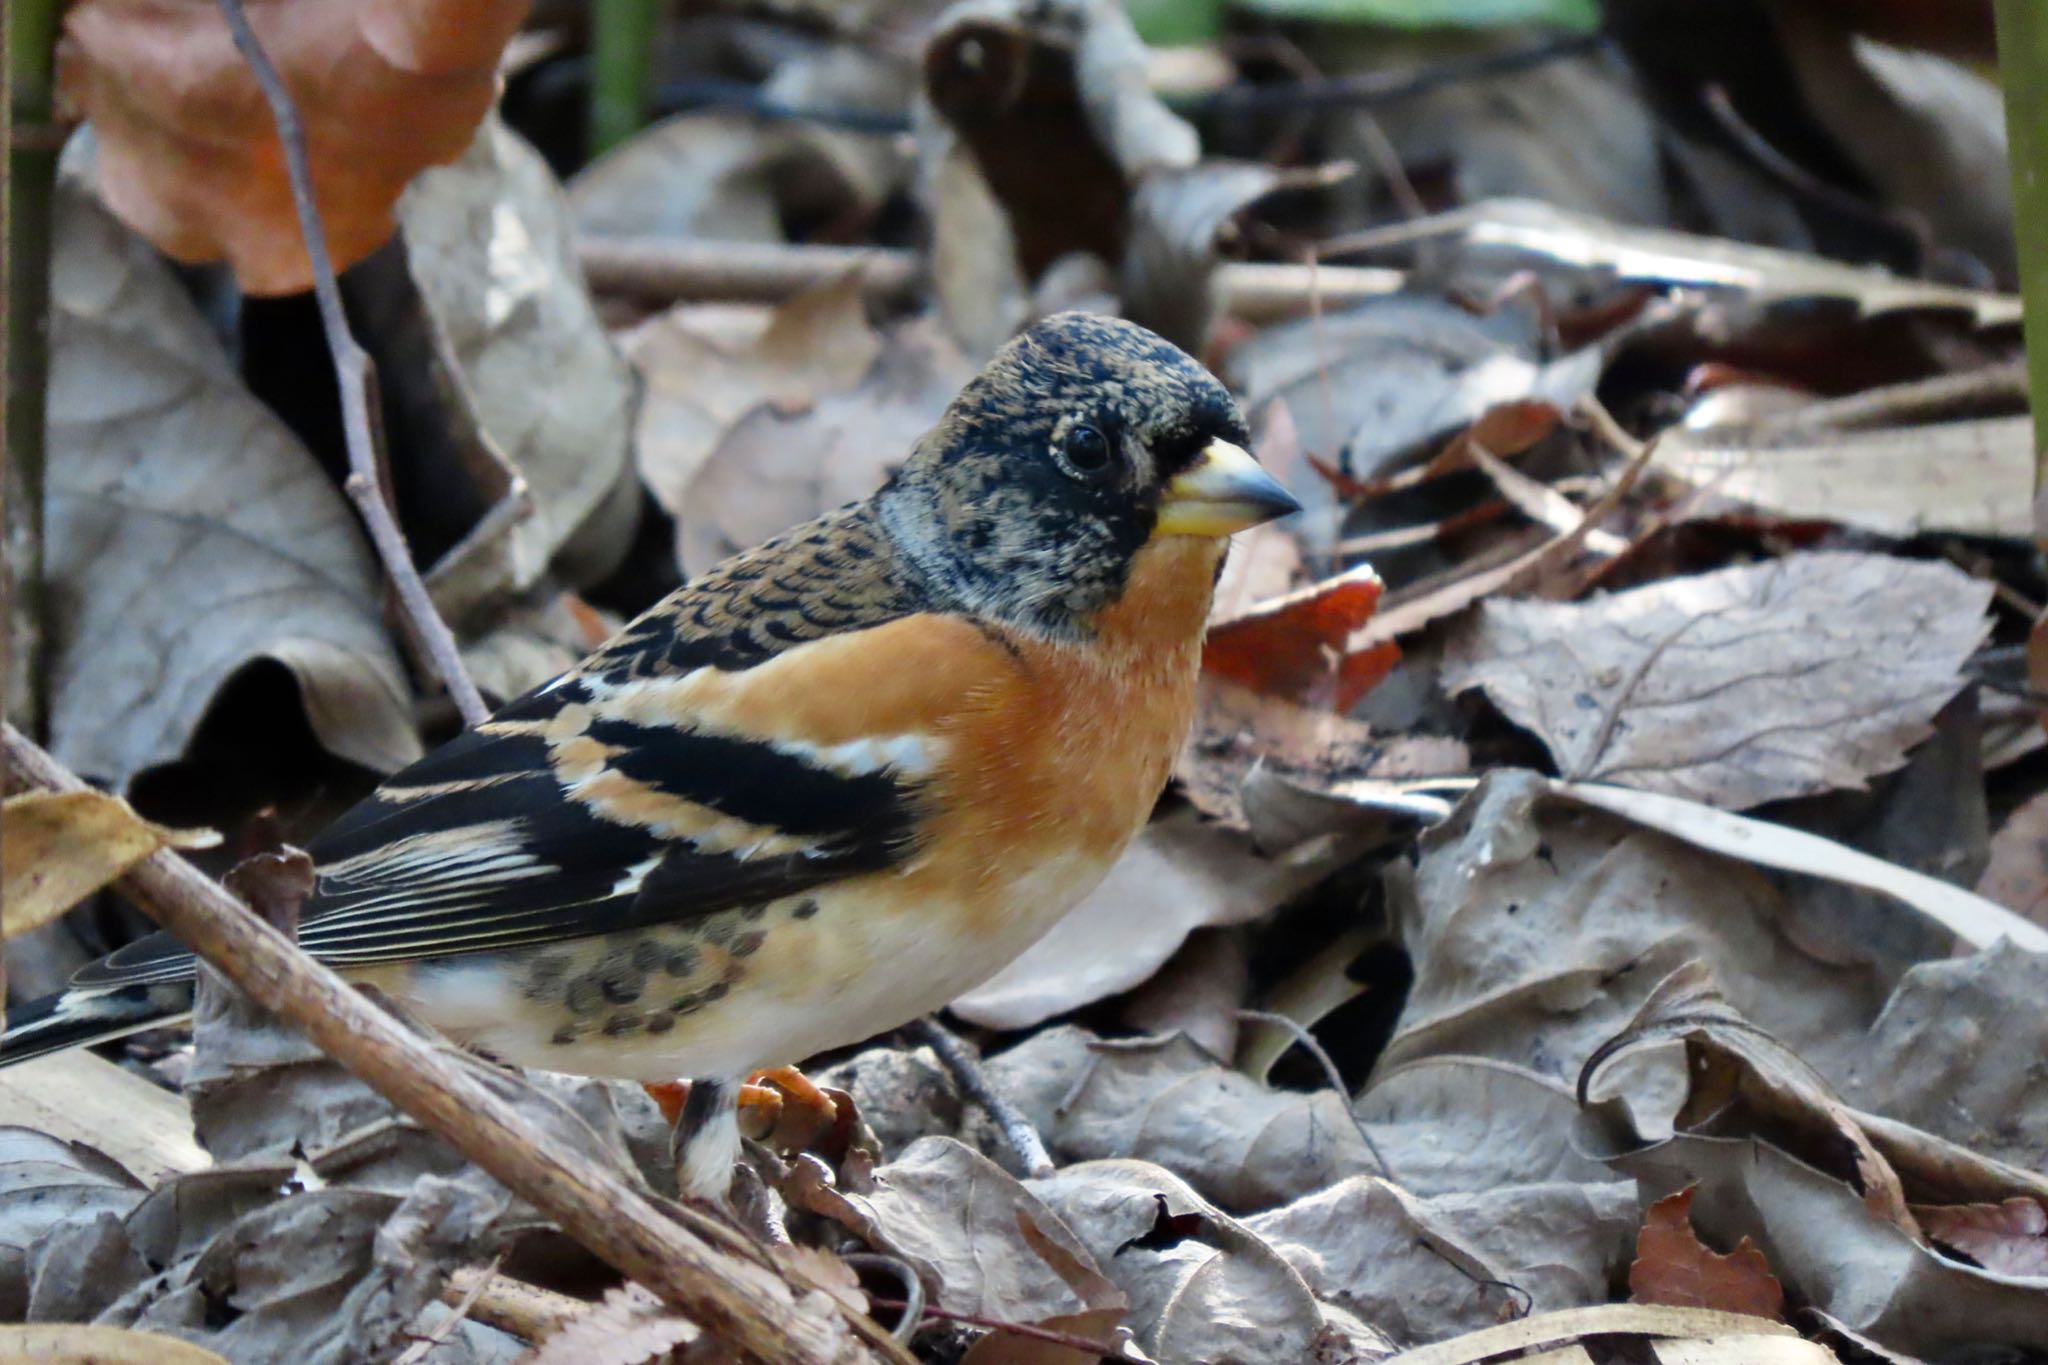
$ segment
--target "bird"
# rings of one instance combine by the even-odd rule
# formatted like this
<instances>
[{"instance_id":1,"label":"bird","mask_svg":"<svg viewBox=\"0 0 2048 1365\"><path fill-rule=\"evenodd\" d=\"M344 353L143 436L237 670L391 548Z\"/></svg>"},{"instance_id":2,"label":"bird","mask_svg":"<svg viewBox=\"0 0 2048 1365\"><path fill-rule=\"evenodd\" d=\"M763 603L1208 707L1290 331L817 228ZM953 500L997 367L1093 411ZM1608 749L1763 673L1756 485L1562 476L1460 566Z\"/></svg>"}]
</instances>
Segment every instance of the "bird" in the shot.
<instances>
[{"instance_id":1,"label":"bird","mask_svg":"<svg viewBox=\"0 0 2048 1365\"><path fill-rule=\"evenodd\" d=\"M961 391L876 493L720 562L655 604L581 662L389 778L309 844L316 877L298 932L304 950L455 1041L517 1066L659 1084L690 1077L677 1158L685 1192L718 1198L741 1150L735 1100L746 1076L884 1033L943 1007L1011 962L1094 889L1151 816L1194 719L1204 627L1231 534L1300 510L1298 501L1249 454L1246 422L1228 390L1194 358L1140 326L1113 317L1061 312L1013 337ZM0 1065L171 1021L190 1010L194 957L161 931L81 968L62 993L10 1009Z\"/></svg>"}]
</instances>

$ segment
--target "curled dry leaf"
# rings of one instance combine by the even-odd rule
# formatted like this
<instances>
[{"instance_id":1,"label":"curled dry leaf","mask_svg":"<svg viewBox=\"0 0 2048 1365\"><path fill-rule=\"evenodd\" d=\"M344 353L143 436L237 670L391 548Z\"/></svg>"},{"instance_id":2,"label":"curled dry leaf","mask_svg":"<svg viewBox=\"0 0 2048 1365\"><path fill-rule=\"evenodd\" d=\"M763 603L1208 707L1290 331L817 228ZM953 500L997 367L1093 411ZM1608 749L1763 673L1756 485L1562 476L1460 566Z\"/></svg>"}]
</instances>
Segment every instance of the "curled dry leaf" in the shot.
<instances>
[{"instance_id":1,"label":"curled dry leaf","mask_svg":"<svg viewBox=\"0 0 2048 1365\"><path fill-rule=\"evenodd\" d=\"M1661 582L1580 605L1492 600L1449 644L1442 678L1448 691L1480 688L1513 720L1541 738L1569 779L1620 783L1733 809L1862 783L1905 762L1905 750L1931 733L1931 719L1963 685L1962 665L1985 637L1991 587L1948 565L1869 554L1817 553Z\"/></svg>"},{"instance_id":2,"label":"curled dry leaf","mask_svg":"<svg viewBox=\"0 0 2048 1365\"><path fill-rule=\"evenodd\" d=\"M122 798L94 791L70 793L28 792L6 798L4 806L5 840L0 842L0 940L13 940L51 921L160 848L202 849L219 845L220 835L212 830L171 830L144 820Z\"/></svg>"},{"instance_id":3,"label":"curled dry leaf","mask_svg":"<svg viewBox=\"0 0 2048 1365\"><path fill-rule=\"evenodd\" d=\"M0 1320L22 1322L28 1315L36 1250L41 1241L69 1226L94 1224L104 1215L123 1219L142 1201L145 1192L140 1181L117 1163L84 1143L68 1143L25 1127L0 1126Z\"/></svg>"},{"instance_id":4,"label":"curled dry leaf","mask_svg":"<svg viewBox=\"0 0 2048 1365\"><path fill-rule=\"evenodd\" d=\"M1630 1298L1633 1302L1714 1309L1784 1322L1785 1294L1764 1256L1746 1236L1729 1254L1715 1253L1700 1241L1688 1215L1697 1187L1689 1187L1652 1204L1645 1213L1634 1262L1629 1267Z\"/></svg>"},{"instance_id":5,"label":"curled dry leaf","mask_svg":"<svg viewBox=\"0 0 2048 1365\"><path fill-rule=\"evenodd\" d=\"M74 174L58 182L52 286L47 565L52 600L63 604L50 629L50 750L71 769L121 790L140 771L179 757L218 691L237 671L266 658L290 670L314 733L329 752L384 772L418 756L407 677L383 626L379 576L350 509L309 452L246 388L203 317L157 253L113 219Z\"/></svg>"},{"instance_id":6,"label":"curled dry leaf","mask_svg":"<svg viewBox=\"0 0 2048 1365\"><path fill-rule=\"evenodd\" d=\"M1281 598L1266 600L1229 619L1212 621L1203 645L1203 672L1294 703L1346 713L1391 672L1401 656L1399 647L1390 640L1348 654L1349 638L1369 620L1385 588L1371 566L1361 566Z\"/></svg>"},{"instance_id":7,"label":"curled dry leaf","mask_svg":"<svg viewBox=\"0 0 2048 1365\"><path fill-rule=\"evenodd\" d=\"M430 322L424 340L437 399L475 427L476 462L501 464L508 475L493 504L462 544L433 565L428 584L443 615L466 625L483 606L502 611L505 596L530 589L551 569L574 588L606 576L626 552L641 505L633 475L632 424L637 395L630 369L599 320L574 253L572 221L560 187L538 151L492 116L454 163L421 172L398 203L409 271ZM466 577L459 572L464 559L479 561ZM380 374L387 391L403 379Z\"/></svg>"},{"instance_id":8,"label":"curled dry leaf","mask_svg":"<svg viewBox=\"0 0 2048 1365\"><path fill-rule=\"evenodd\" d=\"M923 93L918 107L920 188L933 219L932 267L940 308L953 332L971 352L987 355L1025 320L1032 286L1061 258L1082 252L1114 265L1123 261L1132 226L1131 189L1149 172L1193 166L1198 154L1198 135L1147 87L1145 49L1121 7L1107 0L1058 0L1048 5L1009 0L964 0L942 14L925 48Z\"/></svg>"},{"instance_id":9,"label":"curled dry leaf","mask_svg":"<svg viewBox=\"0 0 2048 1365\"><path fill-rule=\"evenodd\" d=\"M1989 842L1989 861L1976 888L1978 894L2011 910L2038 925L2048 928L2048 791L2031 798L2013 811Z\"/></svg>"},{"instance_id":10,"label":"curled dry leaf","mask_svg":"<svg viewBox=\"0 0 2048 1365\"><path fill-rule=\"evenodd\" d=\"M1674 1122L1681 1132L1724 1121L1729 1110L1738 1105L1752 1126L1767 1126L1781 1146L1825 1170L1832 1170L1860 1190L1870 1211L1915 1236L1918 1231L1898 1175L1867 1136L1854 1113L1800 1057L1742 1017L1717 991L1711 971L1696 960L1678 967L1654 987L1627 1028L1593 1052L1579 1075L1578 1094L1584 1104L1606 1064L1634 1050L1678 1040L1685 1044L1689 1093Z\"/></svg>"},{"instance_id":11,"label":"curled dry leaf","mask_svg":"<svg viewBox=\"0 0 2048 1365\"><path fill-rule=\"evenodd\" d=\"M166 254L187 263L225 259L249 293L284 294L308 289L312 277L268 106L213 0L178 0L146 5L123 0L93 0L68 9L59 66L66 99L89 118L105 142L96 180L112 211ZM294 97L305 133L319 207L337 270L361 260L393 234L393 205L417 172L460 156L496 96L498 55L527 15L529 0L469 0L284 3L270 0L248 6L250 24Z\"/></svg>"}]
</instances>

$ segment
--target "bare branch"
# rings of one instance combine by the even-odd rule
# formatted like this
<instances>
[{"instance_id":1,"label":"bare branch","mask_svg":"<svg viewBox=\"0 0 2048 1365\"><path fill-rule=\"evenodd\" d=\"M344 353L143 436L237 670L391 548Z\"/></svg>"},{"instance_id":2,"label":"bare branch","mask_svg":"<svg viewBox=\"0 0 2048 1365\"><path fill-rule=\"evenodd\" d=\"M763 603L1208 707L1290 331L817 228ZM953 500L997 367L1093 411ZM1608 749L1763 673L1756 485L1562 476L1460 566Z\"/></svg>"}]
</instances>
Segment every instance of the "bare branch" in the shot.
<instances>
[{"instance_id":1,"label":"bare branch","mask_svg":"<svg viewBox=\"0 0 2048 1365\"><path fill-rule=\"evenodd\" d=\"M484 1084L460 1057L414 1034L247 909L184 859L166 849L141 863L118 883L123 892L261 1006L302 1032L330 1056L561 1226L566 1233L721 1340L770 1365L846 1365L874 1359L823 1295L798 1296L782 1277L759 1261L712 1246L706 1236L742 1250L739 1236L701 1214L665 1209L620 1173L554 1142L511 1100ZM85 785L9 725L0 732L0 764L12 786L76 792ZM900 1361L905 1359L876 1325L861 1321L861 1334Z\"/></svg>"},{"instance_id":2,"label":"bare branch","mask_svg":"<svg viewBox=\"0 0 2048 1365\"><path fill-rule=\"evenodd\" d=\"M380 426L373 420L374 366L350 332L314 192L303 127L290 93L252 30L240 0L217 0L237 47L251 68L271 108L308 257L318 309L335 368L350 470L344 486L362 517L397 596L406 622L469 728L481 723L489 714L460 657L454 636L435 608L385 495L384 458Z\"/></svg>"}]
</instances>

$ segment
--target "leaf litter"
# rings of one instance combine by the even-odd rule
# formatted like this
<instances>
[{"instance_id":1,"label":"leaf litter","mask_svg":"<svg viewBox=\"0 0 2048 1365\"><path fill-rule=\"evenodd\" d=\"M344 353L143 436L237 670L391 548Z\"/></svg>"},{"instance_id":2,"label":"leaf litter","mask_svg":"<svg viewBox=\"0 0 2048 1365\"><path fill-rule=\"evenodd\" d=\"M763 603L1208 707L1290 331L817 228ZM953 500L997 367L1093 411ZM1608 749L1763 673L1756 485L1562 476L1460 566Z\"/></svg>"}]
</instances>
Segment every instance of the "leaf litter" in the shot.
<instances>
[{"instance_id":1,"label":"leaf litter","mask_svg":"<svg viewBox=\"0 0 2048 1365\"><path fill-rule=\"evenodd\" d=\"M2048 587L2031 559L2014 296L1996 289L2007 250L1981 204L1933 215L1938 248L1985 264L1938 277L1842 249L1816 199L1675 123L1642 51L1451 83L1401 112L1295 109L1270 126L1159 97L1139 27L1111 4L972 1L910 17L691 14L652 59L679 88L747 88L760 106L684 108L557 185L566 156L541 82L515 74L495 116L473 93L513 19L493 18L444 48L426 11L367 81L309 109L317 163L349 166L331 209L354 320L384 372L395 502L479 680L498 699L545 681L683 575L881 484L984 356L1030 317L1073 303L1118 308L1209 359L1246 405L1260 455L1309 511L1241 538L1218 589L1195 727L1158 813L1100 889L1015 964L956 1003L984 1081L1042 1134L1056 1169L1028 1178L998 1125L939 1056L902 1035L819 1060L840 1121L759 1132L749 1158L775 1265L903 1334L931 1362L1482 1360L1543 1348L1560 1360L1963 1359L2048 1349L2048 1122L2039 764L1995 758L1978 718L1988 649L2017 644ZM57 755L116 794L39 811L88 836L39 848L10 803L8 914L61 910L188 826L215 825L242 851L446 736L335 478L332 439L264 374L263 309L163 257L228 260L249 297L292 285L296 230L238 150L189 186L136 148L211 127L144 58L98 0L78 11L75 79L95 120L59 190L52 336L49 729ZM197 1171L171 1126L121 1136L142 1180L48 1108L0 1133L0 1309L17 1322L156 1332L229 1360L646 1361L697 1355L705 1332L593 1258L335 1064L208 980L191 1042L138 1041L213 1163ZM1953 63L1853 41L1810 16L1779 36L1841 164L1868 166L1878 125L1985 184L1982 91ZM591 296L575 264L577 232L711 246L857 242L917 254L909 297L850 273L729 296L699 281L670 306ZM668 1195L675 1178L660 1110L635 1087L541 1076L531 1119L555 1142ZM268 774L201 807L165 775L278 744L283 715L347 769ZM377 132L430 57L451 75L420 165L392 161ZM1290 40L1331 73L1360 67L1346 24L1324 15ZM1399 267L1378 298L1331 307L1319 287L1352 261ZM1244 255L1297 297L1246 317L1224 282ZM1903 212L1942 206L1939 173L1862 184ZM578 37L540 14L527 35L579 62ZM284 707L248 708L238 687L283 674ZM1225 73L1277 79L1243 48L1216 46ZM555 1304L522 1317L512 1285ZM64 1086L104 1083L59 1057Z\"/></svg>"}]
</instances>

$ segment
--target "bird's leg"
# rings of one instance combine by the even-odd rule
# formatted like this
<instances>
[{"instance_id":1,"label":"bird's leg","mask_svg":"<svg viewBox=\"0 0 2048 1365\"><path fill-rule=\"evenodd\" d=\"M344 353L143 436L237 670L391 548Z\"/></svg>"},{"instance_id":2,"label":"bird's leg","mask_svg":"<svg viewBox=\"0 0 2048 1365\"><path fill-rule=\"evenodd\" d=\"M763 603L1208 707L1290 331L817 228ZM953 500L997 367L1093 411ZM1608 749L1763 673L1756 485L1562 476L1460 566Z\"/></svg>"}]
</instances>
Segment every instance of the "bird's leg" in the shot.
<instances>
[{"instance_id":1,"label":"bird's leg","mask_svg":"<svg viewBox=\"0 0 2048 1365\"><path fill-rule=\"evenodd\" d=\"M780 1127L790 1139L784 1146L808 1146L840 1121L840 1105L794 1066L772 1066L748 1076L748 1084L775 1088L783 1099L784 1123ZM787 1119L803 1118L803 1128L790 1133Z\"/></svg>"}]
</instances>

